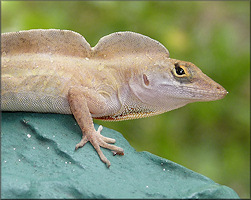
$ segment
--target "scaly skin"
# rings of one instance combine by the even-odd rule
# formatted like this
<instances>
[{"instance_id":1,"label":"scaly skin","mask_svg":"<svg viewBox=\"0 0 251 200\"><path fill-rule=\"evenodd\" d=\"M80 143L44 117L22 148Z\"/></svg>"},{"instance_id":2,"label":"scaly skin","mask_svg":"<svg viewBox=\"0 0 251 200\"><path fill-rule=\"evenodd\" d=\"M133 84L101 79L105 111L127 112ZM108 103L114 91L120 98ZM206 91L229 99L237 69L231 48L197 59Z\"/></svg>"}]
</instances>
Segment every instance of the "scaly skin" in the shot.
<instances>
[{"instance_id":1,"label":"scaly skin","mask_svg":"<svg viewBox=\"0 0 251 200\"><path fill-rule=\"evenodd\" d=\"M227 93L225 89L204 74L192 63L169 58L169 51L158 42L145 36L130 32L119 32L103 37L93 49L82 36L74 32L51 29L47 30L33 30L2 34L2 42L1 49L2 57L1 108L5 111L22 111L73 114L83 133L82 140L76 145L75 149L84 146L89 140L94 147L103 162L109 167L110 163L101 151L100 147L108 148L119 154L123 154L123 149L108 143L115 143L114 139L101 136L102 125L95 131L93 123L93 118L105 120L126 120L152 116L178 108L195 101L210 101L223 98Z\"/></svg>"}]
</instances>

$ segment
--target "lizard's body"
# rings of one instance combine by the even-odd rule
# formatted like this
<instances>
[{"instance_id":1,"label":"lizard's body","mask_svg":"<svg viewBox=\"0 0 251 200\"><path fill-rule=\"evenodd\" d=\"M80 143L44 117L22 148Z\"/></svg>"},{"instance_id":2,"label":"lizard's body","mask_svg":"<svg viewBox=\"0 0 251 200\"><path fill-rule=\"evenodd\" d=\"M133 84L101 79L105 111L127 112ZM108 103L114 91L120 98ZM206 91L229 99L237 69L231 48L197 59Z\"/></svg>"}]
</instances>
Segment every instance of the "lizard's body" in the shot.
<instances>
[{"instance_id":1,"label":"lizard's body","mask_svg":"<svg viewBox=\"0 0 251 200\"><path fill-rule=\"evenodd\" d=\"M82 85L96 91L99 91L112 97L109 99L113 99L114 95L118 89L116 83L117 81L112 74L108 73L110 68L105 70L103 64L100 65L94 62L79 58L72 58L68 59L62 56L50 58L46 55L44 57L40 55L39 56L25 55L22 60L19 56L13 57L8 61L8 65L2 65L2 72L3 90L2 95L3 99L2 108L6 110L34 111L59 113L64 114L72 114L70 108L67 97L69 88L78 85ZM16 107L15 107L10 104L4 104L4 99L10 98L13 95L20 95L20 98L25 98L30 97L28 101L18 101ZM35 109L29 105L31 104L36 104L37 100L43 97L49 104L44 103L36 105ZM2 58L4 64L10 58ZM106 83L111 87L103 87ZM12 63L14 67L9 68ZM49 68L43 67L45 66L49 66ZM15 63L21 63L18 65Z\"/></svg>"},{"instance_id":2,"label":"lizard's body","mask_svg":"<svg viewBox=\"0 0 251 200\"><path fill-rule=\"evenodd\" d=\"M11 111L48 112L52 113L73 114L82 130L83 138L76 148L83 146L86 142L90 141L102 159L109 167L110 163L102 153L99 146L111 149L122 154L123 149L107 143L115 143L114 139L104 137L100 135L101 127L96 132L93 126L92 118L107 120L117 120L132 119L155 115L180 107L192 102L216 100L222 98L226 95L226 90L202 73L196 66L191 63L168 58L170 53L160 43L145 36L130 32L115 33L102 38L98 44L93 48L78 34L70 31L50 30L33 30L2 34L2 64L1 109Z\"/></svg>"}]
</instances>

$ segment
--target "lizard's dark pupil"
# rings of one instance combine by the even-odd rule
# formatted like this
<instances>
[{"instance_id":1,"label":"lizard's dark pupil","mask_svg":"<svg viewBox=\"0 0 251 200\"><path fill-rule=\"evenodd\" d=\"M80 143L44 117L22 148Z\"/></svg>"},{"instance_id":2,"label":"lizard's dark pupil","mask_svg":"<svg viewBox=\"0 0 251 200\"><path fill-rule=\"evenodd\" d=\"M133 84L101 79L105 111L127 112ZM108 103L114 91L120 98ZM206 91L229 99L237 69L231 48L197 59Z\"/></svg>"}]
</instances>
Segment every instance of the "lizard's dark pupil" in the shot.
<instances>
[{"instance_id":1,"label":"lizard's dark pupil","mask_svg":"<svg viewBox=\"0 0 251 200\"><path fill-rule=\"evenodd\" d=\"M181 75L185 74L185 72L183 68L179 67L179 64L176 63L175 66L176 73L179 75Z\"/></svg>"}]
</instances>

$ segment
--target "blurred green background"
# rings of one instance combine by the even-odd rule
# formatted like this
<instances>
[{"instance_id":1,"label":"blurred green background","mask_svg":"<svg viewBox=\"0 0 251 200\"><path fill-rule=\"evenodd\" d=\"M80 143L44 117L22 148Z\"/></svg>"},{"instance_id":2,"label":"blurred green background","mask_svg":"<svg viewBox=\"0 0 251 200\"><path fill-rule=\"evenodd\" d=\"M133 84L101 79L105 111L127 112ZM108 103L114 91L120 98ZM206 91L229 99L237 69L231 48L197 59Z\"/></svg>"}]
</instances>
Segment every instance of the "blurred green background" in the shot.
<instances>
[{"instance_id":1,"label":"blurred green background","mask_svg":"<svg viewBox=\"0 0 251 200\"><path fill-rule=\"evenodd\" d=\"M134 148L139 151L148 151L159 156L166 158L204 175L212 179L216 182L233 188L241 198L250 198L250 192L250 64L250 1L244 1L156 1L67 1L1 1L2 10L1 21L2 32L7 32L41 28L45 29L52 28L73 30L83 35L93 47L102 36L118 31L134 31L148 36L161 42L169 51L172 58L193 62L205 73L228 90L229 94L223 100L212 102L194 103L170 112L150 118L119 122L112 122L94 121L98 123L121 132Z\"/></svg>"}]
</instances>

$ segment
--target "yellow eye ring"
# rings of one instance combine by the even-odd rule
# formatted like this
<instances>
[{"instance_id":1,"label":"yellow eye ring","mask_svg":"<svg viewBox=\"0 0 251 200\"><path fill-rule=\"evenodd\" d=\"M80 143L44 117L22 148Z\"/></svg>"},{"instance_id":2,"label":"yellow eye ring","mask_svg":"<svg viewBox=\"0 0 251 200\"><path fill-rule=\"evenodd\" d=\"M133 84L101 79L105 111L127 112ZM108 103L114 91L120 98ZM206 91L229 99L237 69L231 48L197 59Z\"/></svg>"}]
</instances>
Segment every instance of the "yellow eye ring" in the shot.
<instances>
[{"instance_id":1,"label":"yellow eye ring","mask_svg":"<svg viewBox=\"0 0 251 200\"><path fill-rule=\"evenodd\" d=\"M175 76L180 77L185 77L189 76L189 74L186 67L183 65L181 65L178 63L173 64L175 65L175 68L173 70Z\"/></svg>"}]
</instances>

